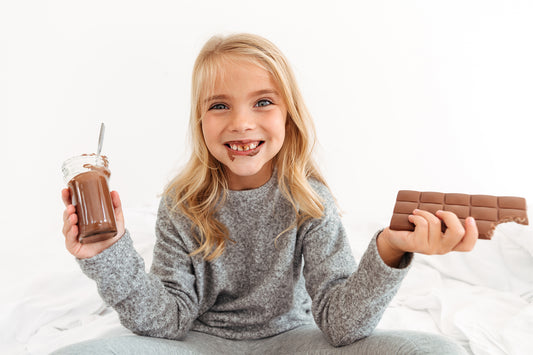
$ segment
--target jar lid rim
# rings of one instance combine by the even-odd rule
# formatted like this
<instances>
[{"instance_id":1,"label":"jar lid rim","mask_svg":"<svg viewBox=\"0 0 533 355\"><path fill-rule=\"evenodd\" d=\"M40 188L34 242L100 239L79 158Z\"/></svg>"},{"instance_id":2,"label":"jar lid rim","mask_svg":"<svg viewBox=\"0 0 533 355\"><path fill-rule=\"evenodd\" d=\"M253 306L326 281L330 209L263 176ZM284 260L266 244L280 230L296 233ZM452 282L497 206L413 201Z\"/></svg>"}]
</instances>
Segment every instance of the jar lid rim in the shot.
<instances>
[{"instance_id":1,"label":"jar lid rim","mask_svg":"<svg viewBox=\"0 0 533 355\"><path fill-rule=\"evenodd\" d=\"M72 162L79 160L89 159L93 159L95 165L100 166L107 168L109 167L109 162L107 156L103 155L97 155L94 153L90 154L86 154L76 155L66 159L63 163L62 165L64 166Z\"/></svg>"}]
</instances>

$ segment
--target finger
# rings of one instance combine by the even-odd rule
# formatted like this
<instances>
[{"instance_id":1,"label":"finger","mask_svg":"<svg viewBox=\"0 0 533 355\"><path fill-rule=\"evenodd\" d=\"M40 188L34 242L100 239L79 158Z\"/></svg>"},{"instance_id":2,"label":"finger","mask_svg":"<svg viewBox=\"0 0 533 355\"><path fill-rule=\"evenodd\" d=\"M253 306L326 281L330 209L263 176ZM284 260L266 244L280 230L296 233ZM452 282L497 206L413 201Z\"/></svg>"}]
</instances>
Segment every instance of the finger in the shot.
<instances>
[{"instance_id":1,"label":"finger","mask_svg":"<svg viewBox=\"0 0 533 355\"><path fill-rule=\"evenodd\" d=\"M429 247L429 241L428 237L429 231L429 224L427 220L422 216L413 214L408 217L409 221L415 225L415 229L411 237L408 241L410 245L410 251L415 252L426 253Z\"/></svg>"},{"instance_id":2,"label":"finger","mask_svg":"<svg viewBox=\"0 0 533 355\"><path fill-rule=\"evenodd\" d=\"M413 214L418 215L422 217L427 220L428 224L428 231L427 236L429 249L425 252L432 254L436 254L440 252L441 243L442 235L442 224L440 219L432 213L428 211L417 209L413 211Z\"/></svg>"},{"instance_id":3,"label":"finger","mask_svg":"<svg viewBox=\"0 0 533 355\"><path fill-rule=\"evenodd\" d=\"M67 206L71 204L72 204L71 196L70 193L70 189L66 188L63 188L61 192L63 203Z\"/></svg>"},{"instance_id":4,"label":"finger","mask_svg":"<svg viewBox=\"0 0 533 355\"><path fill-rule=\"evenodd\" d=\"M62 232L66 237L66 235L70 229L71 229L72 225L69 220L69 216L71 215L66 215L68 216L64 216L64 222L62 230Z\"/></svg>"},{"instance_id":5,"label":"finger","mask_svg":"<svg viewBox=\"0 0 533 355\"><path fill-rule=\"evenodd\" d=\"M71 233L72 228L75 227L76 227L76 236L77 234L77 220L78 222L77 215L75 214L70 214L65 221L62 231L66 238L67 236L67 234Z\"/></svg>"},{"instance_id":6,"label":"finger","mask_svg":"<svg viewBox=\"0 0 533 355\"><path fill-rule=\"evenodd\" d=\"M454 249L455 246L462 240L465 235L465 229L462 223L459 219L456 214L450 211L441 211L443 210L437 212L437 216L442 219L445 224L447 228L442 241L442 246L443 248L442 253L446 253Z\"/></svg>"},{"instance_id":7,"label":"finger","mask_svg":"<svg viewBox=\"0 0 533 355\"><path fill-rule=\"evenodd\" d=\"M465 221L465 233L464 238L452 249L455 251L471 251L474 247L477 241L479 236L479 232L475 221L473 217L468 217Z\"/></svg>"},{"instance_id":8,"label":"finger","mask_svg":"<svg viewBox=\"0 0 533 355\"><path fill-rule=\"evenodd\" d=\"M79 244L78 235L78 226L76 225L72 225L65 235L65 243L68 249L70 250L73 245Z\"/></svg>"},{"instance_id":9,"label":"finger","mask_svg":"<svg viewBox=\"0 0 533 355\"><path fill-rule=\"evenodd\" d=\"M65 236L68 241L77 241L78 232L78 228L77 225L71 225L69 229L66 231Z\"/></svg>"},{"instance_id":10,"label":"finger","mask_svg":"<svg viewBox=\"0 0 533 355\"><path fill-rule=\"evenodd\" d=\"M64 210L63 215L63 221L66 222L70 215L75 214L76 212L75 207L72 205L68 205L66 209Z\"/></svg>"}]
</instances>

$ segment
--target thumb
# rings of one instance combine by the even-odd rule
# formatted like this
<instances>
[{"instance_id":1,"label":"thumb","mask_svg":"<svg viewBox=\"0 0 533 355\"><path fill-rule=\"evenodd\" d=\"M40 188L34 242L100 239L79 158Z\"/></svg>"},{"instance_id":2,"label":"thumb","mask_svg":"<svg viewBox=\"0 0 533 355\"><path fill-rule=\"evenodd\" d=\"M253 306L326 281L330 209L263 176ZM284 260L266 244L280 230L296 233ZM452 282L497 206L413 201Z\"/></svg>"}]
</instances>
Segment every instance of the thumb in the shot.
<instances>
[{"instance_id":1,"label":"thumb","mask_svg":"<svg viewBox=\"0 0 533 355\"><path fill-rule=\"evenodd\" d=\"M124 218L120 197L117 191L111 191L110 193L114 209L115 217L117 225L118 231L117 231L119 235L122 235L124 231L125 227Z\"/></svg>"},{"instance_id":2,"label":"thumb","mask_svg":"<svg viewBox=\"0 0 533 355\"><path fill-rule=\"evenodd\" d=\"M461 241L452 249L455 251L471 251L474 247L478 239L479 235L478 228L476 222L473 217L468 217L465 222L465 234Z\"/></svg>"},{"instance_id":3,"label":"thumb","mask_svg":"<svg viewBox=\"0 0 533 355\"><path fill-rule=\"evenodd\" d=\"M122 205L121 202L120 197L117 191L111 191L110 193L114 209L122 209Z\"/></svg>"}]
</instances>

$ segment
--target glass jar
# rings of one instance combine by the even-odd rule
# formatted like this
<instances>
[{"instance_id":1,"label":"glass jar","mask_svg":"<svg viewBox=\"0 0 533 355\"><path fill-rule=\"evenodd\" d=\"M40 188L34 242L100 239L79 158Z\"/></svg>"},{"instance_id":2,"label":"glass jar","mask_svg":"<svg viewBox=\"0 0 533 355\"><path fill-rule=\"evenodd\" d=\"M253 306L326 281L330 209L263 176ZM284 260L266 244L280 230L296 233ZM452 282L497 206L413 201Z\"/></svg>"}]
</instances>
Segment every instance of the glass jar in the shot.
<instances>
[{"instance_id":1,"label":"glass jar","mask_svg":"<svg viewBox=\"0 0 533 355\"><path fill-rule=\"evenodd\" d=\"M89 243L101 241L112 238L117 234L117 230L113 206L108 185L110 174L108 159L104 156L93 154L89 155L85 154L67 159L62 166L62 170L65 182L70 190L72 203L75 207L78 218L78 227L79 231L78 238L81 243Z\"/></svg>"}]
</instances>

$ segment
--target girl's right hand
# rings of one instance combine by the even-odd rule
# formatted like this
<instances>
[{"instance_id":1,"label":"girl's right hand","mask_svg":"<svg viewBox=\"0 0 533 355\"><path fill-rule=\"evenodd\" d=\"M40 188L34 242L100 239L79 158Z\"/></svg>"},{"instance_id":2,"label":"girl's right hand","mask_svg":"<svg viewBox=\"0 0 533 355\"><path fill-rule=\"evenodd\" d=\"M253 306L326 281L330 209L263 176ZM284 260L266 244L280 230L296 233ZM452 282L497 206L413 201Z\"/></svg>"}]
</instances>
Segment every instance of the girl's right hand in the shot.
<instances>
[{"instance_id":1,"label":"girl's right hand","mask_svg":"<svg viewBox=\"0 0 533 355\"><path fill-rule=\"evenodd\" d=\"M125 234L124 220L120 198L116 191L111 191L111 196L114 209L117 228L117 235L110 239L98 242L83 244L78 241L78 218L74 205L73 207L69 188L66 188L61 191L63 201L66 207L63 216L64 225L62 231L65 237L65 241L66 249L74 256L80 259L90 258L98 254L112 245L120 239Z\"/></svg>"}]
</instances>

